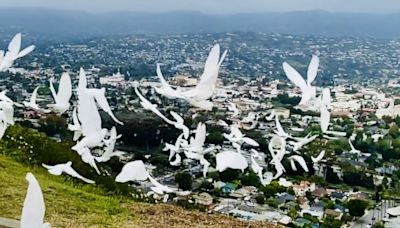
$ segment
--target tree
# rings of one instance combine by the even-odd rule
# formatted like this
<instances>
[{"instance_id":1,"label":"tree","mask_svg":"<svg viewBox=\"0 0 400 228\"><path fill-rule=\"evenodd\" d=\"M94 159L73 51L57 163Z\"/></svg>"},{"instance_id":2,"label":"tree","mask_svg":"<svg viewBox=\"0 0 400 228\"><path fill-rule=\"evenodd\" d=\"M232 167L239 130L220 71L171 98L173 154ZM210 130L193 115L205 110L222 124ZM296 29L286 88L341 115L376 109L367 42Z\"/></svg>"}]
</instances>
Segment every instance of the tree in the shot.
<instances>
[{"instance_id":1,"label":"tree","mask_svg":"<svg viewBox=\"0 0 400 228\"><path fill-rule=\"evenodd\" d=\"M286 191L286 188L278 184L280 183L276 181L272 181L269 185L263 186L259 189L263 192L265 197L267 198L274 197L276 193L280 193Z\"/></svg>"},{"instance_id":2,"label":"tree","mask_svg":"<svg viewBox=\"0 0 400 228\"><path fill-rule=\"evenodd\" d=\"M271 207L276 208L278 208L278 201L277 200L273 198L268 198L270 199L267 199L266 203Z\"/></svg>"},{"instance_id":3,"label":"tree","mask_svg":"<svg viewBox=\"0 0 400 228\"><path fill-rule=\"evenodd\" d=\"M276 101L277 101L282 104L287 104L293 106L297 105L300 101L300 97L289 97L289 95L287 94L281 94L277 96Z\"/></svg>"},{"instance_id":4,"label":"tree","mask_svg":"<svg viewBox=\"0 0 400 228\"><path fill-rule=\"evenodd\" d=\"M295 193L292 187L289 187L287 190L288 193L292 195L295 195Z\"/></svg>"},{"instance_id":5,"label":"tree","mask_svg":"<svg viewBox=\"0 0 400 228\"><path fill-rule=\"evenodd\" d=\"M67 128L67 123L66 119L62 116L54 115L49 115L45 118L40 120L40 126L38 130L45 133L49 136L54 136L58 134L59 135L63 137L64 139L68 131Z\"/></svg>"},{"instance_id":6,"label":"tree","mask_svg":"<svg viewBox=\"0 0 400 228\"><path fill-rule=\"evenodd\" d=\"M360 217L364 215L365 211L365 210L369 205L368 201L356 199L352 199L347 203L347 207L349 210L349 214L352 216L356 217Z\"/></svg>"},{"instance_id":7,"label":"tree","mask_svg":"<svg viewBox=\"0 0 400 228\"><path fill-rule=\"evenodd\" d=\"M389 135L393 137L391 138L398 138L399 136L399 128L395 122L389 129Z\"/></svg>"},{"instance_id":8,"label":"tree","mask_svg":"<svg viewBox=\"0 0 400 228\"><path fill-rule=\"evenodd\" d=\"M304 218L312 222L313 223L319 223L319 219L318 218L311 215L307 213L305 213L303 214L303 218Z\"/></svg>"},{"instance_id":9,"label":"tree","mask_svg":"<svg viewBox=\"0 0 400 228\"><path fill-rule=\"evenodd\" d=\"M321 227L324 228L340 228L342 224L342 222L330 216L327 216L324 220Z\"/></svg>"},{"instance_id":10,"label":"tree","mask_svg":"<svg viewBox=\"0 0 400 228\"><path fill-rule=\"evenodd\" d=\"M314 201L314 197L313 197L311 192L310 191L306 191L306 197L310 202Z\"/></svg>"},{"instance_id":11,"label":"tree","mask_svg":"<svg viewBox=\"0 0 400 228\"><path fill-rule=\"evenodd\" d=\"M373 180L372 176L367 176L364 172L356 170L352 170L348 171L344 171L343 174L343 182L351 186L360 186L369 188L373 188L374 187Z\"/></svg>"},{"instance_id":12,"label":"tree","mask_svg":"<svg viewBox=\"0 0 400 228\"><path fill-rule=\"evenodd\" d=\"M261 194L260 194L256 196L255 199L257 203L262 205L265 204L265 197Z\"/></svg>"},{"instance_id":13,"label":"tree","mask_svg":"<svg viewBox=\"0 0 400 228\"><path fill-rule=\"evenodd\" d=\"M325 204L324 208L327 209L334 209L335 204L332 200L328 200Z\"/></svg>"},{"instance_id":14,"label":"tree","mask_svg":"<svg viewBox=\"0 0 400 228\"><path fill-rule=\"evenodd\" d=\"M199 190L204 191L210 191L214 188L213 185L213 184L208 181L205 181L201 182L198 188Z\"/></svg>"},{"instance_id":15,"label":"tree","mask_svg":"<svg viewBox=\"0 0 400 228\"><path fill-rule=\"evenodd\" d=\"M241 183L246 186L250 186L259 187L261 185L260 180L257 174L252 171L250 171L243 175L241 177Z\"/></svg>"},{"instance_id":16,"label":"tree","mask_svg":"<svg viewBox=\"0 0 400 228\"><path fill-rule=\"evenodd\" d=\"M191 190L192 188L192 177L189 173L185 172L180 172L175 175L175 180L178 184L178 187L183 190Z\"/></svg>"},{"instance_id":17,"label":"tree","mask_svg":"<svg viewBox=\"0 0 400 228\"><path fill-rule=\"evenodd\" d=\"M224 139L222 133L219 131L212 131L207 137L206 141L211 144L220 145L223 143Z\"/></svg>"},{"instance_id":18,"label":"tree","mask_svg":"<svg viewBox=\"0 0 400 228\"><path fill-rule=\"evenodd\" d=\"M332 167L327 167L326 180L330 183L337 184L341 183L341 181L339 177L337 175L333 170Z\"/></svg>"},{"instance_id":19,"label":"tree","mask_svg":"<svg viewBox=\"0 0 400 228\"><path fill-rule=\"evenodd\" d=\"M235 180L239 178L240 172L239 170L233 169L227 168L229 169L224 170L224 171L219 173L219 178L220 176L221 181L225 182L229 182Z\"/></svg>"},{"instance_id":20,"label":"tree","mask_svg":"<svg viewBox=\"0 0 400 228\"><path fill-rule=\"evenodd\" d=\"M385 227L383 222L381 221L378 222L371 227L373 228L384 228Z\"/></svg>"},{"instance_id":21,"label":"tree","mask_svg":"<svg viewBox=\"0 0 400 228\"><path fill-rule=\"evenodd\" d=\"M297 217L297 210L293 208L289 210L288 215L290 217L293 219Z\"/></svg>"}]
</instances>

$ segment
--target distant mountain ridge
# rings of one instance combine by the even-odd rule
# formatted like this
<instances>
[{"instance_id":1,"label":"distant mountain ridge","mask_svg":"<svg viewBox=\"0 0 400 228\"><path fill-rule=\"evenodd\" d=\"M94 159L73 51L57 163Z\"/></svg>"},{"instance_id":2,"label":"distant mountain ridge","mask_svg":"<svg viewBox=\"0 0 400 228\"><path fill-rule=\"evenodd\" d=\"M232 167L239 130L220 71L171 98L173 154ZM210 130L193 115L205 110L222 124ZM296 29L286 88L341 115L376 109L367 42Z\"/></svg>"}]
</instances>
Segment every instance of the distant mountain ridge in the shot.
<instances>
[{"instance_id":1,"label":"distant mountain ridge","mask_svg":"<svg viewBox=\"0 0 400 228\"><path fill-rule=\"evenodd\" d=\"M51 38L73 38L77 36L93 36L113 34L150 34L155 33L159 34L233 32L237 31L252 32L272 32L298 35L346 36L385 38L400 38L400 14L367 14L345 13L334 13L323 11L305 11L281 13L247 13L231 15L210 15L197 12L177 12L155 13L121 12L94 14L77 11L67 11L38 8L0 8L0 32L14 31L21 31Z\"/></svg>"}]
</instances>

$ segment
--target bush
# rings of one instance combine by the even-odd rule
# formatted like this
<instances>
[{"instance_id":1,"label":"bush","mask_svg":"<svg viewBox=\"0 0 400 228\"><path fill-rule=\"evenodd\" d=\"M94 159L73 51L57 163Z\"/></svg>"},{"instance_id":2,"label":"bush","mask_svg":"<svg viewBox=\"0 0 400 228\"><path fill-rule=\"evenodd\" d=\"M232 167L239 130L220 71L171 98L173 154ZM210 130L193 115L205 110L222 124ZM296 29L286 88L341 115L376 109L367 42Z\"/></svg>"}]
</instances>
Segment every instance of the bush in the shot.
<instances>
[{"instance_id":1,"label":"bush","mask_svg":"<svg viewBox=\"0 0 400 228\"><path fill-rule=\"evenodd\" d=\"M266 204L270 206L270 207L277 208L278 208L279 204L278 206L278 201L274 198L269 198L268 200L267 198Z\"/></svg>"},{"instance_id":2,"label":"bush","mask_svg":"<svg viewBox=\"0 0 400 228\"><path fill-rule=\"evenodd\" d=\"M265 197L262 195L260 194L256 196L255 199L257 203L262 205L265 204Z\"/></svg>"},{"instance_id":3,"label":"bush","mask_svg":"<svg viewBox=\"0 0 400 228\"><path fill-rule=\"evenodd\" d=\"M185 172L180 172L175 175L175 180L178 184L178 187L183 190L191 190L192 188L192 177L189 173Z\"/></svg>"},{"instance_id":4,"label":"bush","mask_svg":"<svg viewBox=\"0 0 400 228\"><path fill-rule=\"evenodd\" d=\"M269 185L263 186L259 189L265 194L263 195L267 198L274 197L276 193L280 193L286 191L286 188L282 186L279 185L279 182L275 181L272 181Z\"/></svg>"},{"instance_id":5,"label":"bush","mask_svg":"<svg viewBox=\"0 0 400 228\"><path fill-rule=\"evenodd\" d=\"M220 176L221 181L226 182L230 182L238 179L240 175L240 171L235 169L231 169L229 168L225 170L224 171L219 173L219 178Z\"/></svg>"},{"instance_id":6,"label":"bush","mask_svg":"<svg viewBox=\"0 0 400 228\"><path fill-rule=\"evenodd\" d=\"M322 224L321 228L340 228L342 226L342 222L330 216L327 216L324 220Z\"/></svg>"},{"instance_id":7,"label":"bush","mask_svg":"<svg viewBox=\"0 0 400 228\"><path fill-rule=\"evenodd\" d=\"M65 140L61 142L56 141L45 134L36 130L23 127L17 124L16 124L8 128L2 140L0 140L1 153L19 162L32 166L42 166L42 164L54 165L71 161L74 169L83 176L84 176L95 181L98 186L110 192L121 195L129 195L137 191L133 188L128 186L128 184L121 184L115 183L115 175L122 169L122 165L120 165L118 170L112 170L108 164L101 163L97 164L100 170L108 170L111 175L107 176L97 175L96 171L87 164L82 162L81 157L74 151L70 148L75 144L71 141ZM73 179L74 182L81 183L78 179Z\"/></svg>"},{"instance_id":8,"label":"bush","mask_svg":"<svg viewBox=\"0 0 400 228\"><path fill-rule=\"evenodd\" d=\"M198 188L200 191L204 191L208 192L212 190L213 190L214 186L213 188L213 184L207 181L202 181L204 182L201 182Z\"/></svg>"},{"instance_id":9,"label":"bush","mask_svg":"<svg viewBox=\"0 0 400 228\"><path fill-rule=\"evenodd\" d=\"M257 174L252 171L250 171L243 175L241 177L241 181L242 185L246 186L250 186L259 187L261 185L260 180Z\"/></svg>"},{"instance_id":10,"label":"bush","mask_svg":"<svg viewBox=\"0 0 400 228\"><path fill-rule=\"evenodd\" d=\"M366 209L369 205L368 201L356 199L352 199L347 203L347 207L349 210L349 214L352 216L356 217L360 217L364 215Z\"/></svg>"},{"instance_id":11,"label":"bush","mask_svg":"<svg viewBox=\"0 0 400 228\"><path fill-rule=\"evenodd\" d=\"M207 137L206 142L212 144L219 145L223 144L224 140L222 133L219 131L212 131L212 133L211 131Z\"/></svg>"}]
</instances>

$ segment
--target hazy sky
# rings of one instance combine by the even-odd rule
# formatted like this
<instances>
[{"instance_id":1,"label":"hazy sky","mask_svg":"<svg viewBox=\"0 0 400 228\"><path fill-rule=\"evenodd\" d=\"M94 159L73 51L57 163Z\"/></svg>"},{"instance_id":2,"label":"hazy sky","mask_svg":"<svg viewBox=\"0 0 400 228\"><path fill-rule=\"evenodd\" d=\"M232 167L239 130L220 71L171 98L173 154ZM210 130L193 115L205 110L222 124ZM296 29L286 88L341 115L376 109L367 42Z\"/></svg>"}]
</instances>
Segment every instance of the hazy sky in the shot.
<instances>
[{"instance_id":1,"label":"hazy sky","mask_svg":"<svg viewBox=\"0 0 400 228\"><path fill-rule=\"evenodd\" d=\"M400 12L400 0L0 0L0 7L41 7L74 10L78 10L92 12L119 11L123 10L149 12L172 11L183 10L198 11L215 14L226 14L246 12L296 11L301 10L313 10L318 9L339 12L366 12L381 13Z\"/></svg>"}]
</instances>

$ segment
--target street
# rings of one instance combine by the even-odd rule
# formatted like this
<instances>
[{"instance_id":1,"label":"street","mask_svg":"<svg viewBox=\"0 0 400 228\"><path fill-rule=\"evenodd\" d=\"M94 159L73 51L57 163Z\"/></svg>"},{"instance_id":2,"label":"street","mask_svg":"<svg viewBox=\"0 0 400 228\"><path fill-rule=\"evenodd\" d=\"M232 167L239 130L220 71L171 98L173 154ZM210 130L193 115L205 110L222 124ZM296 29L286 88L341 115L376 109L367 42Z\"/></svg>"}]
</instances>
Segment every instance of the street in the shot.
<instances>
[{"instance_id":1,"label":"street","mask_svg":"<svg viewBox=\"0 0 400 228\"><path fill-rule=\"evenodd\" d=\"M365 215L360 218L350 227L354 228L365 228L370 226L378 221L379 221L385 216L387 209L394 206L393 201L385 200L381 202L373 209L370 209Z\"/></svg>"}]
</instances>

